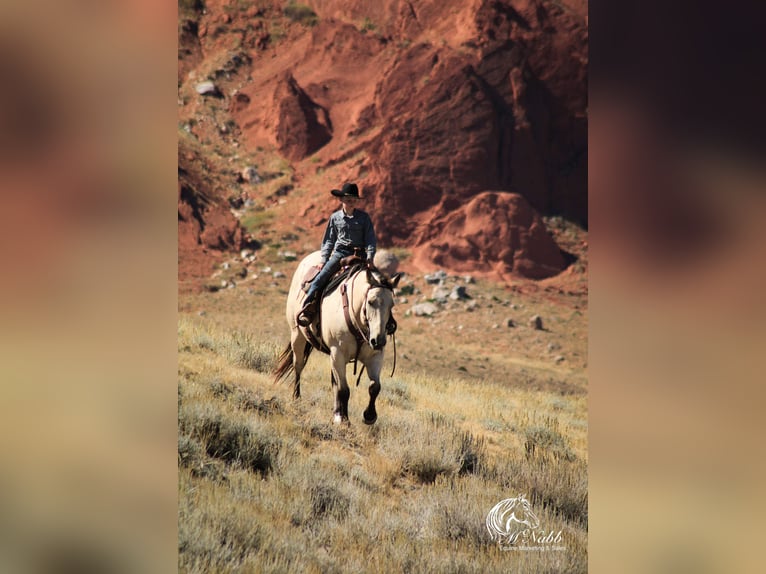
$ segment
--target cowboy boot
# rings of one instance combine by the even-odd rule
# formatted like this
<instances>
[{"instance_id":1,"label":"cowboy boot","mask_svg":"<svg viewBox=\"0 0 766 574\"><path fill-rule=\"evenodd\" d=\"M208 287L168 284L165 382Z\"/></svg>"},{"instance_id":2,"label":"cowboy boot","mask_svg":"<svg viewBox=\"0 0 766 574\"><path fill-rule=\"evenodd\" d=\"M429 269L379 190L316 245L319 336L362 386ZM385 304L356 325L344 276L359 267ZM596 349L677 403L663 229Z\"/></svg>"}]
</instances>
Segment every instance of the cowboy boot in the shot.
<instances>
[{"instance_id":1,"label":"cowboy boot","mask_svg":"<svg viewBox=\"0 0 766 574\"><path fill-rule=\"evenodd\" d=\"M317 309L316 308L316 302L314 297L310 298L312 299L307 299L298 315L297 320L298 325L305 327L309 326L313 321L315 317Z\"/></svg>"}]
</instances>

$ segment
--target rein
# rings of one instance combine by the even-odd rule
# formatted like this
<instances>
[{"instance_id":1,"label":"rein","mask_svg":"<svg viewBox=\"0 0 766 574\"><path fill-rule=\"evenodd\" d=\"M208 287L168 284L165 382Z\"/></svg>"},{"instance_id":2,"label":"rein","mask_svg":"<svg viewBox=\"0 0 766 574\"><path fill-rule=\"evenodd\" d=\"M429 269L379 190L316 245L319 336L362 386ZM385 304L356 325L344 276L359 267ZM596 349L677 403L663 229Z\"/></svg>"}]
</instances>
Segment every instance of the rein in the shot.
<instances>
[{"instance_id":1,"label":"rein","mask_svg":"<svg viewBox=\"0 0 766 574\"><path fill-rule=\"evenodd\" d=\"M352 320L349 309L349 300L347 290L348 283L343 283L340 288L343 310L345 319L350 330L356 339L357 347L354 359L354 369L353 374L356 375L357 363L362 344L366 342L366 339L364 335Z\"/></svg>"},{"instance_id":2,"label":"rein","mask_svg":"<svg viewBox=\"0 0 766 574\"><path fill-rule=\"evenodd\" d=\"M350 283L353 297L353 280L356 275L350 277L340 286L340 290L345 320L351 332L356 339L357 347L353 362L354 366L353 374L356 375L358 358L361 348L364 343L369 343L368 338L362 329L356 325L350 312L350 305L348 293L348 286ZM365 302L370 289L373 287L386 288L390 288L390 286L376 281L373 283L369 284L365 293ZM391 334L394 347L394 356L391 377L394 375L396 364L396 350L395 333ZM369 325L367 314L366 303L362 309L362 314L365 322ZM357 387L364 371L364 364L359 373L356 383ZM368 279L370 278L368 273Z\"/></svg>"}]
</instances>

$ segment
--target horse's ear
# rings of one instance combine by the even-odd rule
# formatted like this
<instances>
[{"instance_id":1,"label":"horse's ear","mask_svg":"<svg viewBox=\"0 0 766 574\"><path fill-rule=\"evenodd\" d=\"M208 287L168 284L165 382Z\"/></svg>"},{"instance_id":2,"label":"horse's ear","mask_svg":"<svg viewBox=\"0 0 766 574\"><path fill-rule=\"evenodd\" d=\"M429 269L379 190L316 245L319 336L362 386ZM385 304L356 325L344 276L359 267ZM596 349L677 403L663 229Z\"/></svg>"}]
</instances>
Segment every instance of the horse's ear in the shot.
<instances>
[{"instance_id":1,"label":"horse's ear","mask_svg":"<svg viewBox=\"0 0 766 574\"><path fill-rule=\"evenodd\" d=\"M391 279L391 283L394 289L395 288L396 288L402 276L402 273L396 273Z\"/></svg>"}]
</instances>

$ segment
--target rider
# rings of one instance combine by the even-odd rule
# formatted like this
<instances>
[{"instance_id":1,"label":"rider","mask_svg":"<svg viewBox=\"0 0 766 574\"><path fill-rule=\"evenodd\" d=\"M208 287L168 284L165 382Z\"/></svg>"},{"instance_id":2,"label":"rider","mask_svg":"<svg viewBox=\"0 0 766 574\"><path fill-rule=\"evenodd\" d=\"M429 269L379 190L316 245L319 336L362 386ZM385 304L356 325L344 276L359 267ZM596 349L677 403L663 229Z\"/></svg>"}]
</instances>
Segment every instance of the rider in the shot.
<instances>
[{"instance_id":1,"label":"rider","mask_svg":"<svg viewBox=\"0 0 766 574\"><path fill-rule=\"evenodd\" d=\"M333 196L340 198L342 206L330 216L321 247L321 260L322 268L310 285L303 307L298 316L298 323L302 326L308 326L313 320L316 313L315 301L317 294L340 268L342 264L342 260L357 257L371 265L376 251L377 241L372 221L367 213L354 207L360 199L358 187L355 183L345 183L340 190L334 189L330 191Z\"/></svg>"}]
</instances>

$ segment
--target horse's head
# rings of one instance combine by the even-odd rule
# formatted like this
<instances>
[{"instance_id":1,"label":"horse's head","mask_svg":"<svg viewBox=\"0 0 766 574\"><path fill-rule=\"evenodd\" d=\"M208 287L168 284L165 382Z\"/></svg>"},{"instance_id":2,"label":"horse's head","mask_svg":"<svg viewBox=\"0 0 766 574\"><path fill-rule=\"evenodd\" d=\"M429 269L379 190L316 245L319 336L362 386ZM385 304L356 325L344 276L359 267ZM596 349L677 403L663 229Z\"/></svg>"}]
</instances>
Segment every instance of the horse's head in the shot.
<instances>
[{"instance_id":1,"label":"horse's head","mask_svg":"<svg viewBox=\"0 0 766 574\"><path fill-rule=\"evenodd\" d=\"M398 284L401 275L397 274L390 279L378 270L367 270L367 279L369 286L365 302L364 314L369 330L369 343L373 349L378 350L383 348L386 343L386 326L389 320L394 304L394 290Z\"/></svg>"}]
</instances>

